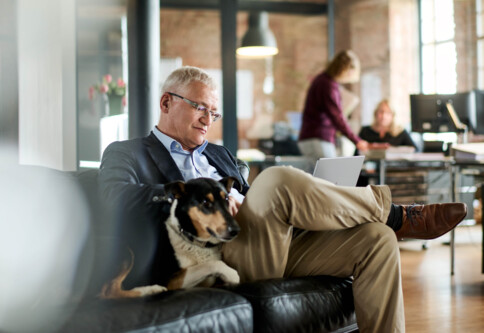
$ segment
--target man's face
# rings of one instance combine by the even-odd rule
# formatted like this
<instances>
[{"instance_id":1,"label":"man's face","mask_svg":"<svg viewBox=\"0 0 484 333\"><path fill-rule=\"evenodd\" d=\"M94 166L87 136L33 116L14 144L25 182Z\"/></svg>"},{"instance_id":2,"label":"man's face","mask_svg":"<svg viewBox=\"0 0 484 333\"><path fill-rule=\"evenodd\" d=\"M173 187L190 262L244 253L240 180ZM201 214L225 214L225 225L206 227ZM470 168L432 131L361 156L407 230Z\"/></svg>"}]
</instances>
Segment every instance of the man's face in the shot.
<instances>
[{"instance_id":1,"label":"man's face","mask_svg":"<svg viewBox=\"0 0 484 333\"><path fill-rule=\"evenodd\" d=\"M183 149L191 151L204 142L208 131L213 121L208 114L201 113L188 103L183 100L182 98L165 93L160 100L162 116L157 127L164 133L181 143ZM192 82L189 86L184 89L175 88L171 92L203 106L216 112L218 97L216 92L200 82Z\"/></svg>"}]
</instances>

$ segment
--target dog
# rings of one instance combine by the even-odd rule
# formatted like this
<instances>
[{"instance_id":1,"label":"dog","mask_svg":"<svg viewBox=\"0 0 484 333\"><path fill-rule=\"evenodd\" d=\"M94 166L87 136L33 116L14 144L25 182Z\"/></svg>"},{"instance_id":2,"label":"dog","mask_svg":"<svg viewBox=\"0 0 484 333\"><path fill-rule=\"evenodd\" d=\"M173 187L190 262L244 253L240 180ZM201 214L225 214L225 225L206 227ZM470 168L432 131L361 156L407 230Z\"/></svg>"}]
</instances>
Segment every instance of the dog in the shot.
<instances>
[{"instance_id":1,"label":"dog","mask_svg":"<svg viewBox=\"0 0 484 333\"><path fill-rule=\"evenodd\" d=\"M169 240L161 242L166 246L161 249L170 260L165 260L176 264L160 264L164 267L155 267L164 277L161 281L167 281L166 285L155 284L135 287L128 290L123 289L123 282L132 270L136 257L132 250L128 249L129 257L121 263L119 272L114 279L104 284L99 297L103 299L117 299L142 297L156 294L170 290L199 286L210 287L220 280L225 284L238 284L240 279L238 273L221 260L221 245L232 240L239 234L240 228L235 220L228 210L228 194L233 185L240 186L234 177L226 177L218 181L208 178L199 178L190 180L186 183L180 181L169 183L164 186L166 195L165 199L171 204L168 215L164 221L165 228L161 228L160 232L167 233L159 239Z\"/></svg>"}]
</instances>

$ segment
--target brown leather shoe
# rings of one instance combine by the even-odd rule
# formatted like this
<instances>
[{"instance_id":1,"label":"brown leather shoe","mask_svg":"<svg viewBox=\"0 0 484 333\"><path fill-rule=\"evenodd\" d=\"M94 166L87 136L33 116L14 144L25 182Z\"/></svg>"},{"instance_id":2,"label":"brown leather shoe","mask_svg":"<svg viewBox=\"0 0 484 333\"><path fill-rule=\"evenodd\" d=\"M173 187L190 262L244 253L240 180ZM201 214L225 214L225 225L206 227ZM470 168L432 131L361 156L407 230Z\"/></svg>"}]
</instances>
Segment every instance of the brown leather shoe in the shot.
<instances>
[{"instance_id":1,"label":"brown leather shoe","mask_svg":"<svg viewBox=\"0 0 484 333\"><path fill-rule=\"evenodd\" d=\"M443 204L417 205L403 206L402 228L395 232L398 239L408 238L417 239L434 239L448 232L458 225L465 217L467 213L467 206L463 203L445 203Z\"/></svg>"}]
</instances>

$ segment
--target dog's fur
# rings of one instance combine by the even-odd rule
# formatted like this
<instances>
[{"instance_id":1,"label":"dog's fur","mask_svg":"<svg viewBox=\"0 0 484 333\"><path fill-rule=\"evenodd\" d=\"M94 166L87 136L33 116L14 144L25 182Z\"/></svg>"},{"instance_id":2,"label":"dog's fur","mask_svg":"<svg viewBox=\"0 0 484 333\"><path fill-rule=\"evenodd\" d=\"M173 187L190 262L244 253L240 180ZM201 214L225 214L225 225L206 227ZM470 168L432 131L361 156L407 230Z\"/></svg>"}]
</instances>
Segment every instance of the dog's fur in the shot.
<instances>
[{"instance_id":1,"label":"dog's fur","mask_svg":"<svg viewBox=\"0 0 484 333\"><path fill-rule=\"evenodd\" d=\"M232 240L239 233L239 227L228 210L228 193L234 184L239 184L233 177L226 177L218 182L207 178L194 179L187 182L173 182L165 185L165 191L172 201L169 215L165 221L166 228L162 228L160 232L166 232L168 236L159 238L168 240L172 251L166 249L169 254L175 256L177 265L166 265L166 267L156 267L155 269L162 271L168 284L163 286L158 284L137 287L125 291L122 286L123 282L132 270L136 256L129 248L129 259L122 262L120 272L115 278L104 285L99 296L106 299L132 298L156 294L168 290L201 286L212 286L218 278L225 284L237 284L239 280L238 273L227 265L221 260L221 244Z\"/></svg>"}]
</instances>

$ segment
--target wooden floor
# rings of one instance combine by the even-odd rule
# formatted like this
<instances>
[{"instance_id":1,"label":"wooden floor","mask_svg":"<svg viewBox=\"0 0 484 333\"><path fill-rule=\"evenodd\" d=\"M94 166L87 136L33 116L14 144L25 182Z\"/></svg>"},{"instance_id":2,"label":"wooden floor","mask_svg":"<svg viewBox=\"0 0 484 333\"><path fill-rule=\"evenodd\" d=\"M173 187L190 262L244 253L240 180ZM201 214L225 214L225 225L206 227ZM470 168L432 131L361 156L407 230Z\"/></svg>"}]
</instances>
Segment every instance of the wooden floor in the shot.
<instances>
[{"instance_id":1,"label":"wooden floor","mask_svg":"<svg viewBox=\"0 0 484 333\"><path fill-rule=\"evenodd\" d=\"M456 332L484 332L484 276L481 272L482 252L482 230L480 225L459 227L456 229L455 272L454 276L450 276L450 246L443 244L449 240L449 235L429 242L427 251L422 249L422 242L416 241L400 242L402 265L403 289L404 295L406 322L406 331L410 333L421 332L429 333Z\"/></svg>"}]
</instances>

